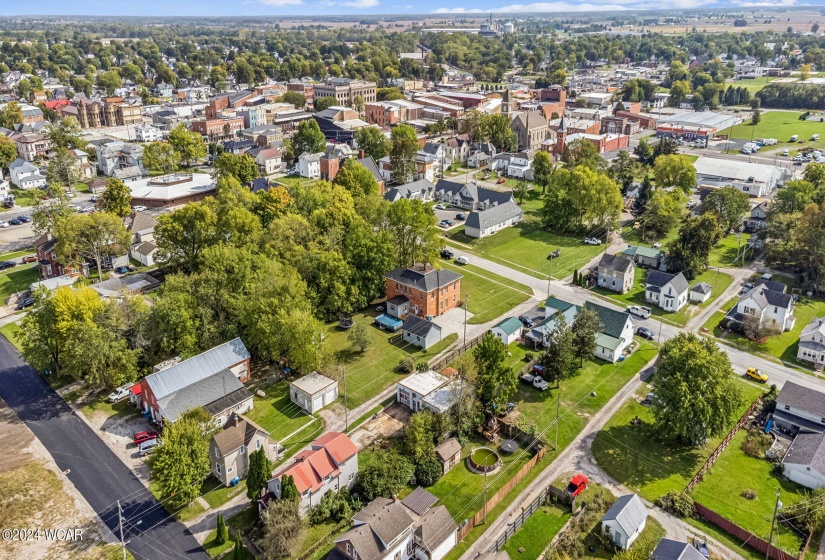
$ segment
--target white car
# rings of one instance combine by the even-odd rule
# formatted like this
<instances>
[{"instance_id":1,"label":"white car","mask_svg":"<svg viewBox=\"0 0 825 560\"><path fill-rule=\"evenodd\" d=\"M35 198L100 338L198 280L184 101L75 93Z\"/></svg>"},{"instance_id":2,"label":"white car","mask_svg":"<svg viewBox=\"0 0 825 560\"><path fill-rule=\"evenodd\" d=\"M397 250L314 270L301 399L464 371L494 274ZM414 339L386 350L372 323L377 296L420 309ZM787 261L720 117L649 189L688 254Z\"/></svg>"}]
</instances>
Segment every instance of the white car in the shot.
<instances>
[{"instance_id":1,"label":"white car","mask_svg":"<svg viewBox=\"0 0 825 560\"><path fill-rule=\"evenodd\" d=\"M65 195L69 198L74 198L75 194L70 190L65 190Z\"/></svg>"},{"instance_id":2,"label":"white car","mask_svg":"<svg viewBox=\"0 0 825 560\"><path fill-rule=\"evenodd\" d=\"M592 237L588 237L584 238L584 243L588 245L601 245L602 241L598 238Z\"/></svg>"},{"instance_id":3,"label":"white car","mask_svg":"<svg viewBox=\"0 0 825 560\"><path fill-rule=\"evenodd\" d=\"M629 313L645 319L649 318L652 312L652 311L649 307L639 306L627 306L627 312Z\"/></svg>"},{"instance_id":4,"label":"white car","mask_svg":"<svg viewBox=\"0 0 825 560\"><path fill-rule=\"evenodd\" d=\"M446 209L446 206L442 204L436 204L434 208L437 209L442 210Z\"/></svg>"},{"instance_id":5,"label":"white car","mask_svg":"<svg viewBox=\"0 0 825 560\"><path fill-rule=\"evenodd\" d=\"M121 386L115 389L107 396L107 400L112 403L117 402L125 398L129 395L131 388L134 384L133 383L129 383Z\"/></svg>"},{"instance_id":6,"label":"white car","mask_svg":"<svg viewBox=\"0 0 825 560\"><path fill-rule=\"evenodd\" d=\"M100 198L100 196L95 194L90 198L90 202L96 203Z\"/></svg>"},{"instance_id":7,"label":"white car","mask_svg":"<svg viewBox=\"0 0 825 560\"><path fill-rule=\"evenodd\" d=\"M139 451L140 455L148 455L152 453L155 448L159 446L159 443L157 439L153 439L142 442L139 447Z\"/></svg>"},{"instance_id":8,"label":"white car","mask_svg":"<svg viewBox=\"0 0 825 560\"><path fill-rule=\"evenodd\" d=\"M10 227L8 222L0 220L0 228L6 228Z\"/></svg>"},{"instance_id":9,"label":"white car","mask_svg":"<svg viewBox=\"0 0 825 560\"><path fill-rule=\"evenodd\" d=\"M146 211L147 209L147 207L140 205L138 206L134 206L133 209L134 212L139 212Z\"/></svg>"},{"instance_id":10,"label":"white car","mask_svg":"<svg viewBox=\"0 0 825 560\"><path fill-rule=\"evenodd\" d=\"M547 390L549 386L548 382L540 376L536 376L533 381L533 386L537 389L541 391Z\"/></svg>"},{"instance_id":11,"label":"white car","mask_svg":"<svg viewBox=\"0 0 825 560\"><path fill-rule=\"evenodd\" d=\"M466 265L470 263L470 261L468 257L463 255L459 255L461 256L456 257L455 262L459 264Z\"/></svg>"},{"instance_id":12,"label":"white car","mask_svg":"<svg viewBox=\"0 0 825 560\"><path fill-rule=\"evenodd\" d=\"M661 243L657 241L658 242L654 242L652 245L653 248L657 249L661 248Z\"/></svg>"}]
</instances>

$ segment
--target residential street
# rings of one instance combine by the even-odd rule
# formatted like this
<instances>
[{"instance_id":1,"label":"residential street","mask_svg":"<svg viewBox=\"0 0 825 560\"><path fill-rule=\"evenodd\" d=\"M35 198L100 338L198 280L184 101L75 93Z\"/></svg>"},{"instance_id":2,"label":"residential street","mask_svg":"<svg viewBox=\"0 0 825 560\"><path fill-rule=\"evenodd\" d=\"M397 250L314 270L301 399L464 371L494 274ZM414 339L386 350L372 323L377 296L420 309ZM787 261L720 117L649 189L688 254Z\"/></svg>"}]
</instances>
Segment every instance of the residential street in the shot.
<instances>
[{"instance_id":1,"label":"residential street","mask_svg":"<svg viewBox=\"0 0 825 560\"><path fill-rule=\"evenodd\" d=\"M55 393L34 369L26 364L16 350L4 337L0 337L0 395L44 445L56 462L111 531L111 543L119 539L116 500L120 497L123 508L124 526L124 538L128 543L127 547L136 560L192 559L205 560L210 559L189 531L181 524L173 520L144 486L86 423L79 419L62 398Z\"/></svg>"}]
</instances>

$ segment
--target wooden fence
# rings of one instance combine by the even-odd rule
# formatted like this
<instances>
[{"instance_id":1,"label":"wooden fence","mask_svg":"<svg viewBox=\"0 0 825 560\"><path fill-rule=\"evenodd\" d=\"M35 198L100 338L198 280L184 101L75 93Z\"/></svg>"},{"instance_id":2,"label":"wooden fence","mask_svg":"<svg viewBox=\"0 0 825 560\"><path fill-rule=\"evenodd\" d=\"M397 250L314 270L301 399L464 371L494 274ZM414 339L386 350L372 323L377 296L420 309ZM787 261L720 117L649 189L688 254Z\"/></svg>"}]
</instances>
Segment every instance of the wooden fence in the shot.
<instances>
[{"instance_id":1,"label":"wooden fence","mask_svg":"<svg viewBox=\"0 0 825 560\"><path fill-rule=\"evenodd\" d=\"M720 455L732 440L740 428L747 422L749 418L760 404L760 399L757 398L739 420L734 427L726 436L702 466L696 473L692 479L685 488L684 493L690 493L701 480L706 471L713 465Z\"/></svg>"},{"instance_id":2,"label":"wooden fence","mask_svg":"<svg viewBox=\"0 0 825 560\"><path fill-rule=\"evenodd\" d=\"M462 527L458 530L458 541L463 540L470 531L476 526L484 522L485 511L489 513L524 477L528 472L534 468L537 463L546 454L546 448L542 447L537 454L532 457L510 480L491 497L488 500L484 506Z\"/></svg>"},{"instance_id":3,"label":"wooden fence","mask_svg":"<svg viewBox=\"0 0 825 560\"><path fill-rule=\"evenodd\" d=\"M465 342L456 348L433 358L428 364L430 369L437 372L441 370L457 358L473 348L480 343L482 339L487 333L485 332L478 336Z\"/></svg>"}]
</instances>

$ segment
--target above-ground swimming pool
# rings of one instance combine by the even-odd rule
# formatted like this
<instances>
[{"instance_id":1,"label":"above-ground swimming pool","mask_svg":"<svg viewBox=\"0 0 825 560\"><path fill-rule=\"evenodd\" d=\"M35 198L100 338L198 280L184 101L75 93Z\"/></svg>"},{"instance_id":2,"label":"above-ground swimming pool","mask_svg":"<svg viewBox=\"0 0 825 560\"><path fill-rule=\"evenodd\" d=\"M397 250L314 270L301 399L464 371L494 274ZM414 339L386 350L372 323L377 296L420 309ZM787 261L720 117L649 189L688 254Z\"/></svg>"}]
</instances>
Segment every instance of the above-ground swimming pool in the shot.
<instances>
[{"instance_id":1,"label":"above-ground swimming pool","mask_svg":"<svg viewBox=\"0 0 825 560\"><path fill-rule=\"evenodd\" d=\"M473 450L467 458L468 466L472 471L483 474L493 472L502 466L502 461L499 455L492 449L485 447L480 447Z\"/></svg>"}]
</instances>

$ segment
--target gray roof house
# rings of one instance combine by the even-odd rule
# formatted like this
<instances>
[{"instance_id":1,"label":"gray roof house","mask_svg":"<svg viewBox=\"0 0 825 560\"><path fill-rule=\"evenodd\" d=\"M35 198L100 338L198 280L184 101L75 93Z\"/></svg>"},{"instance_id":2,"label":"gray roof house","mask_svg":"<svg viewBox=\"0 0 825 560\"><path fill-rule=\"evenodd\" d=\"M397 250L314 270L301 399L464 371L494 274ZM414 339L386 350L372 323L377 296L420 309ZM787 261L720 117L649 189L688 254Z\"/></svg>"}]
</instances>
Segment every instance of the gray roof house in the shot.
<instances>
[{"instance_id":1,"label":"gray roof house","mask_svg":"<svg viewBox=\"0 0 825 560\"><path fill-rule=\"evenodd\" d=\"M791 480L803 486L813 489L825 487L825 433L800 433L794 439L783 460L783 474Z\"/></svg>"},{"instance_id":2,"label":"gray roof house","mask_svg":"<svg viewBox=\"0 0 825 560\"><path fill-rule=\"evenodd\" d=\"M798 433L820 433L825 432L825 393L787 381L783 386L776 399L776 406L773 416L776 427L793 434Z\"/></svg>"},{"instance_id":3,"label":"gray roof house","mask_svg":"<svg viewBox=\"0 0 825 560\"><path fill-rule=\"evenodd\" d=\"M268 432L244 416L232 413L221 431L215 434L210 442L209 456L213 475L228 487L235 477L245 477L249 467L249 454L263 447L266 457L273 461L277 459L281 448L277 442L270 438Z\"/></svg>"},{"instance_id":4,"label":"gray roof house","mask_svg":"<svg viewBox=\"0 0 825 560\"><path fill-rule=\"evenodd\" d=\"M632 259L617 255L612 255L605 253L600 260L597 266L598 276L598 286L613 291L620 293L625 293L633 287L634 278L636 269L635 264Z\"/></svg>"},{"instance_id":5,"label":"gray roof house","mask_svg":"<svg viewBox=\"0 0 825 560\"><path fill-rule=\"evenodd\" d=\"M645 296L646 301L657 305L666 311L674 312L678 311L687 304L689 285L686 279L682 273L672 274L656 270L650 270L647 275L646 279Z\"/></svg>"},{"instance_id":6,"label":"gray roof house","mask_svg":"<svg viewBox=\"0 0 825 560\"><path fill-rule=\"evenodd\" d=\"M706 560L702 554L698 550L688 543L667 538L663 538L656 547L650 557L651 560Z\"/></svg>"},{"instance_id":7,"label":"gray roof house","mask_svg":"<svg viewBox=\"0 0 825 560\"><path fill-rule=\"evenodd\" d=\"M406 318L402 327L402 336L403 340L421 348L426 349L440 341L442 337L441 332L441 327L431 321L419 318L418 316L411 314Z\"/></svg>"},{"instance_id":8,"label":"gray roof house","mask_svg":"<svg viewBox=\"0 0 825 560\"><path fill-rule=\"evenodd\" d=\"M523 219L523 212L511 195L510 199L501 204L494 204L486 209L473 211L468 216L465 222L465 234L470 237L475 238L482 238L491 235L504 228L520 223Z\"/></svg>"},{"instance_id":9,"label":"gray roof house","mask_svg":"<svg viewBox=\"0 0 825 560\"><path fill-rule=\"evenodd\" d=\"M465 224L465 233L470 237L481 238L522 221L523 213L510 192L503 192L478 186L473 183L461 183L440 179L433 188L433 197L438 201L456 206L470 211Z\"/></svg>"},{"instance_id":10,"label":"gray roof house","mask_svg":"<svg viewBox=\"0 0 825 560\"><path fill-rule=\"evenodd\" d=\"M796 318L793 314L795 305L795 301L792 295L785 293L786 286L781 283L764 280L759 280L753 288L741 296L736 306L729 311L725 318L729 321L743 323L748 316L759 319L761 325L766 328L770 328L780 332L792 330L795 324Z\"/></svg>"},{"instance_id":11,"label":"gray roof house","mask_svg":"<svg viewBox=\"0 0 825 560\"><path fill-rule=\"evenodd\" d=\"M699 282L690 289L689 298L690 302L697 303L704 303L710 298L712 291L712 287L710 284L703 282Z\"/></svg>"},{"instance_id":12,"label":"gray roof house","mask_svg":"<svg viewBox=\"0 0 825 560\"><path fill-rule=\"evenodd\" d=\"M624 550L628 549L644 530L648 513L646 506L640 497L635 494L629 494L618 498L603 516L600 521L602 529L607 536L619 549Z\"/></svg>"},{"instance_id":13,"label":"gray roof house","mask_svg":"<svg viewBox=\"0 0 825 560\"><path fill-rule=\"evenodd\" d=\"M825 317L814 317L810 323L800 332L799 345L797 359L813 363L820 369L825 363Z\"/></svg>"}]
</instances>

